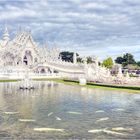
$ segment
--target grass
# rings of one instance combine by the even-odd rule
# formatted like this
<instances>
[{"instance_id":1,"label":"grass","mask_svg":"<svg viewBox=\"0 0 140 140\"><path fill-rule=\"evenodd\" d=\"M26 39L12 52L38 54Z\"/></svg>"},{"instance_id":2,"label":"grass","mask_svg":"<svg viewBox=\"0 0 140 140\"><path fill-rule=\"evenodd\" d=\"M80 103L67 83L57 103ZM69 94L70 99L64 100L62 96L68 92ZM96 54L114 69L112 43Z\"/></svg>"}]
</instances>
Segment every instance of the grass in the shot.
<instances>
[{"instance_id":1,"label":"grass","mask_svg":"<svg viewBox=\"0 0 140 140\"><path fill-rule=\"evenodd\" d=\"M42 80L53 81L66 84L70 85L74 85L83 87L92 88L96 88L105 90L109 90L124 91L134 93L140 93L140 87L126 86L117 85L113 85L99 84L91 82L88 82L87 85L79 85L79 83L80 82L71 80L63 79L40 79Z\"/></svg>"},{"instance_id":2,"label":"grass","mask_svg":"<svg viewBox=\"0 0 140 140\"><path fill-rule=\"evenodd\" d=\"M13 79L15 80L9 79L5 79L7 80L0 80L0 82L16 82L20 80L17 79Z\"/></svg>"}]
</instances>

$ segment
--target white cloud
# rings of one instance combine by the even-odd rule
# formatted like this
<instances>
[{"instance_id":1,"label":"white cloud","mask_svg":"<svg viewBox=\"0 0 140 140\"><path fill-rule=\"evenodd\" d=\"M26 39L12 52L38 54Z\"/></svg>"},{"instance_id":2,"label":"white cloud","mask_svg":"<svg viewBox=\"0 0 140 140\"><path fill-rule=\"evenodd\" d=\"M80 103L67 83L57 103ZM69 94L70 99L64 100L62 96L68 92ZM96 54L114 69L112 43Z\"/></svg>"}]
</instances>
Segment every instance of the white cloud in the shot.
<instances>
[{"instance_id":1,"label":"white cloud","mask_svg":"<svg viewBox=\"0 0 140 140\"><path fill-rule=\"evenodd\" d=\"M76 4L80 4L81 2L81 0L67 0Z\"/></svg>"},{"instance_id":2,"label":"white cloud","mask_svg":"<svg viewBox=\"0 0 140 140\"><path fill-rule=\"evenodd\" d=\"M38 1L28 0L22 0L18 1L4 1L0 1L0 24L2 27L6 20L9 25L11 30L16 28L18 24L23 26L21 27L29 27L32 31L33 35L37 40L41 42L45 40L49 42L53 42L62 48L73 49L73 48L83 55L85 54L87 55L96 54L103 58L104 56L109 55L116 55L126 51L131 51L138 56L139 48L140 47L136 47L136 44L140 44L140 7L140 1L136 0L130 1L132 0L88 0L42 0ZM135 46L137 51L134 51L128 46Z\"/></svg>"},{"instance_id":3,"label":"white cloud","mask_svg":"<svg viewBox=\"0 0 140 140\"><path fill-rule=\"evenodd\" d=\"M37 16L37 13L35 11L28 9L23 8L21 9L20 7L10 6L12 5L8 5L5 7L6 9L0 12L0 20L4 20L13 19L24 17L33 17Z\"/></svg>"},{"instance_id":4,"label":"white cloud","mask_svg":"<svg viewBox=\"0 0 140 140\"><path fill-rule=\"evenodd\" d=\"M108 6L102 3L90 2L86 3L83 3L80 7L80 8L93 9L103 9L108 8Z\"/></svg>"}]
</instances>

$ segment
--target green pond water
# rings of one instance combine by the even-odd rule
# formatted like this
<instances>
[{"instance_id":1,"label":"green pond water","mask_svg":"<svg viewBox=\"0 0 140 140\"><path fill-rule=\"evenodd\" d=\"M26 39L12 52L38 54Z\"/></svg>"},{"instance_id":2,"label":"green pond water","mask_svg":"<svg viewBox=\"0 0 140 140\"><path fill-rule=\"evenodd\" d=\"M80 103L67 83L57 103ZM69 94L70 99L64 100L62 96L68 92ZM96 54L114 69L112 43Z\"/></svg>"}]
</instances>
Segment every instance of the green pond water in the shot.
<instances>
[{"instance_id":1,"label":"green pond water","mask_svg":"<svg viewBox=\"0 0 140 140\"><path fill-rule=\"evenodd\" d=\"M18 83L15 82L11 83L0 83L0 139L19 139L17 140L26 139L88 139L140 139L140 94L133 94L121 91L116 91L97 89L92 89L84 87L67 85L53 82L37 82L38 88L34 90L19 90Z\"/></svg>"}]
</instances>

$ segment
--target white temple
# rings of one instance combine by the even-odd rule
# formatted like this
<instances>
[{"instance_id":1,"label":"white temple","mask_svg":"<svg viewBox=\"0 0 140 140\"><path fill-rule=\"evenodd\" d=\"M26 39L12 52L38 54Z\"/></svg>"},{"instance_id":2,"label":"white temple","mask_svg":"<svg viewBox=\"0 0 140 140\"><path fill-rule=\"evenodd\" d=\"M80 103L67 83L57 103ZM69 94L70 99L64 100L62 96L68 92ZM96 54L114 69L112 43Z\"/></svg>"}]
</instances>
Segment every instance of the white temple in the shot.
<instances>
[{"instance_id":1,"label":"white temple","mask_svg":"<svg viewBox=\"0 0 140 140\"><path fill-rule=\"evenodd\" d=\"M36 64L41 64L49 60L49 61L56 60L59 58L59 50L56 48L51 49L53 50L49 50L46 46L44 47L39 47L34 41L29 31L21 31L16 35L14 39L11 40L10 37L9 33L7 28L5 28L2 39L0 41L0 63L1 69L3 68L7 69L8 68L12 68L13 71L16 68L26 68L33 69L35 73L36 72L44 72L46 71L42 68L43 69L38 69L38 67L34 67L38 65Z\"/></svg>"},{"instance_id":2,"label":"white temple","mask_svg":"<svg viewBox=\"0 0 140 140\"><path fill-rule=\"evenodd\" d=\"M31 32L23 30L24 31L19 31L16 36L12 39L10 39L10 36L7 28L5 27L2 38L0 41L0 79L22 79L28 71L30 77L35 78L48 78L49 76L54 77L62 77L75 79L84 78L88 81L92 81L109 83L112 82L120 80L120 76L115 77L114 77L110 74L110 70L104 67L98 65L98 59L93 57L94 63L90 64L86 64L86 59L83 59L84 63L77 63L76 53L74 53L73 58L73 64L72 62L68 62L62 61L59 55L61 51L57 48L48 49L47 46L42 47L37 44L33 39L31 33ZM121 74L121 81L127 82L131 80L126 77L125 78Z\"/></svg>"},{"instance_id":3,"label":"white temple","mask_svg":"<svg viewBox=\"0 0 140 140\"><path fill-rule=\"evenodd\" d=\"M32 37L31 32L23 30L23 31L18 32L14 39L10 40L10 36L7 28L5 28L2 39L0 41L0 78L22 78L25 74L27 70L29 71L30 75L33 75L34 77L39 74L43 74L43 77L49 74L50 72L53 77L55 72L60 76L62 77L77 78L77 79L82 76L89 80L93 81L97 81L101 80L103 81L107 78L108 74L108 70L106 68L98 66L98 61L96 58L94 63L90 65L86 64L86 62L82 64L78 64L76 61L76 53L74 53L73 58L73 63L69 62L62 61L59 57L60 51L56 48L52 48L50 51L46 46L44 47L38 46L36 42L34 41Z\"/></svg>"}]
</instances>

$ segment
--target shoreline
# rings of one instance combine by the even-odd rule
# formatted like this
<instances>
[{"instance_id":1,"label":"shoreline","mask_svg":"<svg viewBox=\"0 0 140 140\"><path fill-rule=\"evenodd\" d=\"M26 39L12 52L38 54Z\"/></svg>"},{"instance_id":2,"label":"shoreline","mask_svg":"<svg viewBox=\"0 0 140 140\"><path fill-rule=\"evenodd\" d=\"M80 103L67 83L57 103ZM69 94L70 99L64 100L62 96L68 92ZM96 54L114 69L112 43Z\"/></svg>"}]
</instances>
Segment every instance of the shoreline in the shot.
<instances>
[{"instance_id":1,"label":"shoreline","mask_svg":"<svg viewBox=\"0 0 140 140\"><path fill-rule=\"evenodd\" d=\"M85 85L79 85L79 81L70 80L64 79L33 79L36 81L54 81L59 83L63 83L69 85L73 85L82 87L93 88L97 88L106 90L110 90L123 91L136 93L140 93L140 85L139 87L137 86L129 86L117 85L111 84L113 85L109 84L99 83L87 82L87 84Z\"/></svg>"},{"instance_id":2,"label":"shoreline","mask_svg":"<svg viewBox=\"0 0 140 140\"><path fill-rule=\"evenodd\" d=\"M34 79L32 80L36 81L54 81L59 83L63 83L69 85L74 85L82 87L93 88L98 88L106 90L110 90L123 91L138 93L140 93L140 86L120 85L100 83L89 82L88 81L86 85L79 85L79 81L72 80L53 78L40 78ZM0 83L9 82L17 82L21 80L17 79L6 79L4 80L0 80Z\"/></svg>"}]
</instances>

